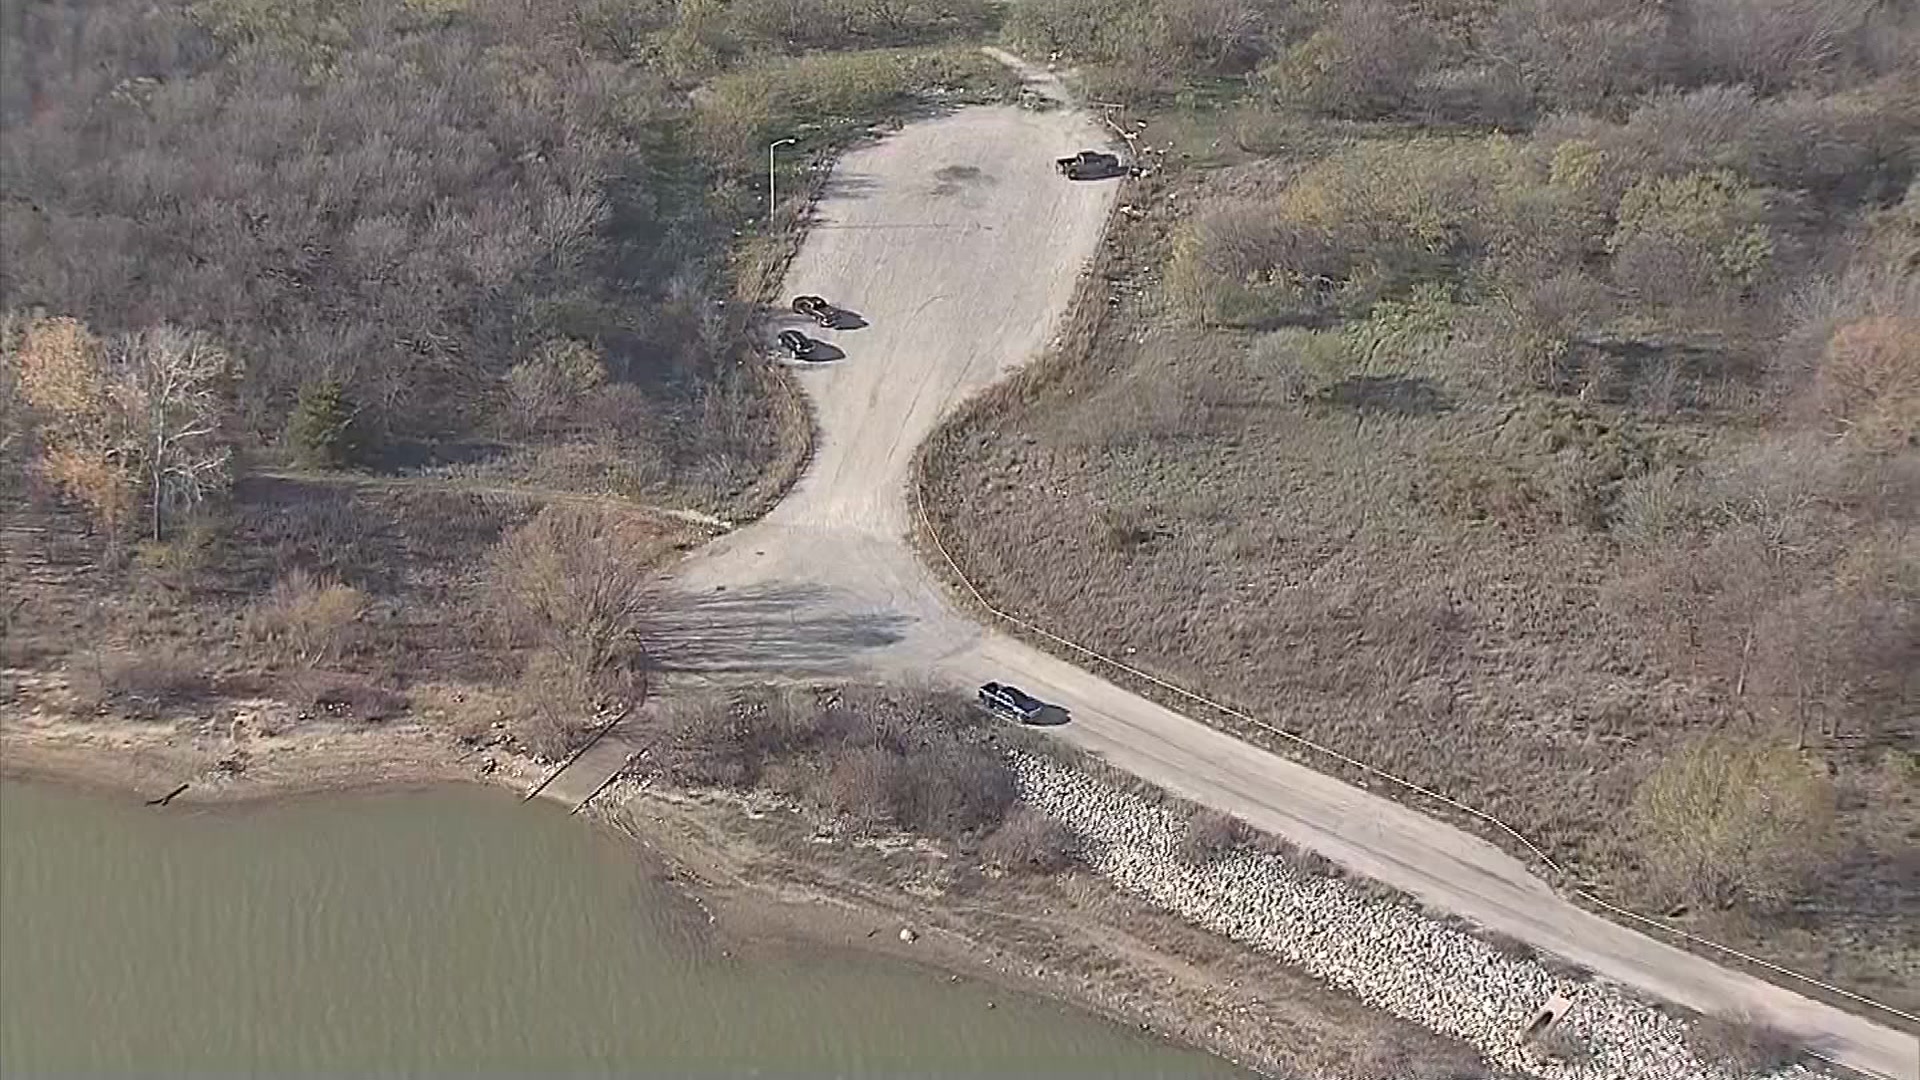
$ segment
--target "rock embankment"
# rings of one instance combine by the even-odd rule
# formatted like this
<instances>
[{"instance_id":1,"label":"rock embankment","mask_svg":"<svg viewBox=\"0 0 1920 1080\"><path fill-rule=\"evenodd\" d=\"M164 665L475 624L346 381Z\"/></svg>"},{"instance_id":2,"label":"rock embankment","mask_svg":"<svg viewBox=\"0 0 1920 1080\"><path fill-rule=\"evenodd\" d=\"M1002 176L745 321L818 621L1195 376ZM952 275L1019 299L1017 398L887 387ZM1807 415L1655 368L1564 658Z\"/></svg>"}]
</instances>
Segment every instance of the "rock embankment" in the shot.
<instances>
[{"instance_id":1,"label":"rock embankment","mask_svg":"<svg viewBox=\"0 0 1920 1080\"><path fill-rule=\"evenodd\" d=\"M1021 798L1073 830L1085 843L1087 863L1116 886L1207 928L1275 956L1388 1012L1477 1046L1493 1065L1553 1080L1747 1080L1747 1074L1695 1058L1687 1049L1685 1022L1602 985L1574 982L1409 908L1365 895L1346 881L1304 872L1279 854L1242 850L1193 866L1177 856L1187 826L1184 816L1045 757L1016 753L1013 765ZM1518 1042L1516 1035L1556 991L1576 1003L1555 1030L1564 1033L1568 1060L1551 1060ZM1778 1080L1814 1080L1827 1074L1794 1064L1765 1075Z\"/></svg>"}]
</instances>

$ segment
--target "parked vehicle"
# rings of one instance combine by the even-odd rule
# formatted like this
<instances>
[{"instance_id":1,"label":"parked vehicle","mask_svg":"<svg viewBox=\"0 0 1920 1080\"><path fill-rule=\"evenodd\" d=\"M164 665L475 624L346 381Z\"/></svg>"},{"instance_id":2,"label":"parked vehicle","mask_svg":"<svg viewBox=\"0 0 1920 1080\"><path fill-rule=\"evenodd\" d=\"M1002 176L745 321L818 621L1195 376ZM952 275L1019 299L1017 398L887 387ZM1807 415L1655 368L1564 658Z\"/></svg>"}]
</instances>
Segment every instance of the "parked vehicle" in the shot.
<instances>
[{"instance_id":1,"label":"parked vehicle","mask_svg":"<svg viewBox=\"0 0 1920 1080\"><path fill-rule=\"evenodd\" d=\"M995 682L987 682L977 690L977 698L981 706L990 712L1012 718L1024 723L1033 723L1047 707L1044 703L1014 686Z\"/></svg>"},{"instance_id":2,"label":"parked vehicle","mask_svg":"<svg viewBox=\"0 0 1920 1080\"><path fill-rule=\"evenodd\" d=\"M801 295L792 300L792 309L795 313L809 318L822 327L832 328L838 320L838 311L822 297L811 295Z\"/></svg>"},{"instance_id":3,"label":"parked vehicle","mask_svg":"<svg viewBox=\"0 0 1920 1080\"><path fill-rule=\"evenodd\" d=\"M1072 156L1056 159L1056 168L1064 176L1072 180L1083 180L1102 179L1124 175L1128 172L1117 155L1090 150L1083 150Z\"/></svg>"},{"instance_id":4,"label":"parked vehicle","mask_svg":"<svg viewBox=\"0 0 1920 1080\"><path fill-rule=\"evenodd\" d=\"M821 343L796 330L789 329L780 332L777 337L778 346L795 359L806 359L816 354Z\"/></svg>"}]
</instances>

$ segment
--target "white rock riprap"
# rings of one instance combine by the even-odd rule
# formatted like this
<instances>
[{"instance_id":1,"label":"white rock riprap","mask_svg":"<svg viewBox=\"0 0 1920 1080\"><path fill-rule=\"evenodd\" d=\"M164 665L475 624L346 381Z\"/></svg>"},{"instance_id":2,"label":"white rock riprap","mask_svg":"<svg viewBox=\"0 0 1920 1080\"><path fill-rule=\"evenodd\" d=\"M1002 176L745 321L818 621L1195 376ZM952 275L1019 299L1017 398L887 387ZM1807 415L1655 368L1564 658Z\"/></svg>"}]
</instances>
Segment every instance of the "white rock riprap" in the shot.
<instances>
[{"instance_id":1,"label":"white rock riprap","mask_svg":"<svg viewBox=\"0 0 1920 1080\"><path fill-rule=\"evenodd\" d=\"M1303 873L1279 855L1240 851L1201 865L1187 865L1176 856L1187 829L1184 817L1045 757L1016 752L1013 763L1020 798L1081 836L1089 865L1116 886L1213 931L1275 956L1381 1009L1479 1048L1492 1064L1553 1080L1747 1080L1724 1066L1699 1061L1686 1049L1684 1022L1599 984L1575 984L1530 961L1515 959L1460 931L1402 906L1369 898L1342 880ZM1515 1035L1556 990L1576 1003L1559 1025L1584 1049L1581 1061L1545 1062L1518 1046ZM1796 1064L1767 1075L1778 1080L1829 1080L1825 1074Z\"/></svg>"}]
</instances>

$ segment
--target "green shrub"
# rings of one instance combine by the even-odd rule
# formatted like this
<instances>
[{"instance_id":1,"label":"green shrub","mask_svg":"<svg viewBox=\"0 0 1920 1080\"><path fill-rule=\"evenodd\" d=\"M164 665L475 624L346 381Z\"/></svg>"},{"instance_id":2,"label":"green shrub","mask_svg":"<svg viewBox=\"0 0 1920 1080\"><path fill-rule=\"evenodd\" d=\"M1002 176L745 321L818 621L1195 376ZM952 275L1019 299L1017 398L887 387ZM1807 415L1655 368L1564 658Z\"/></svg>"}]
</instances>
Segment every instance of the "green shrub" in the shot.
<instances>
[{"instance_id":1,"label":"green shrub","mask_svg":"<svg viewBox=\"0 0 1920 1080\"><path fill-rule=\"evenodd\" d=\"M1768 223L1767 193L1726 171L1690 173L1678 178L1648 178L1633 185L1622 199L1607 246L1614 258L1615 279L1643 292L1649 298L1710 292L1741 292L1755 285L1768 269L1778 243Z\"/></svg>"},{"instance_id":2,"label":"green shrub","mask_svg":"<svg viewBox=\"0 0 1920 1080\"><path fill-rule=\"evenodd\" d=\"M1636 796L1635 814L1645 861L1661 887L1681 899L1716 906L1742 901L1774 903L1786 900L1835 854L1833 847L1834 790L1825 770L1785 743L1770 739L1721 735L1695 740L1644 780Z\"/></svg>"},{"instance_id":3,"label":"green shrub","mask_svg":"<svg viewBox=\"0 0 1920 1080\"><path fill-rule=\"evenodd\" d=\"M315 468L342 468L360 461L365 449L354 403L339 380L323 379L302 384L294 408L288 420L287 439L298 464Z\"/></svg>"},{"instance_id":4,"label":"green shrub","mask_svg":"<svg viewBox=\"0 0 1920 1080\"><path fill-rule=\"evenodd\" d=\"M1250 356L1257 374L1272 380L1283 398L1292 401L1306 401L1314 398L1349 375L1354 368L1350 342L1339 332L1288 328L1260 335L1250 347Z\"/></svg>"}]
</instances>

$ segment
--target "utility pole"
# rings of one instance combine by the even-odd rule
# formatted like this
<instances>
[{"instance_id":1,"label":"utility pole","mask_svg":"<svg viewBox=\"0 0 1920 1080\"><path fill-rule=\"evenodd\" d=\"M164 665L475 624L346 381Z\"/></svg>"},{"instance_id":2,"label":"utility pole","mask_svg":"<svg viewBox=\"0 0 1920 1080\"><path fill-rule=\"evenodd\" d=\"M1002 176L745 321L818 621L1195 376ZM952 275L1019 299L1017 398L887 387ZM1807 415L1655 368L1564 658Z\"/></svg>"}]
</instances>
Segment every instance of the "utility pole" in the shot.
<instances>
[{"instance_id":1,"label":"utility pole","mask_svg":"<svg viewBox=\"0 0 1920 1080\"><path fill-rule=\"evenodd\" d=\"M768 212L767 225L769 232L773 231L776 209L775 186L775 151L777 147L797 143L797 138L790 137L771 142L768 147L768 162L767 195Z\"/></svg>"}]
</instances>

